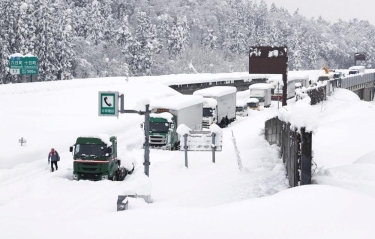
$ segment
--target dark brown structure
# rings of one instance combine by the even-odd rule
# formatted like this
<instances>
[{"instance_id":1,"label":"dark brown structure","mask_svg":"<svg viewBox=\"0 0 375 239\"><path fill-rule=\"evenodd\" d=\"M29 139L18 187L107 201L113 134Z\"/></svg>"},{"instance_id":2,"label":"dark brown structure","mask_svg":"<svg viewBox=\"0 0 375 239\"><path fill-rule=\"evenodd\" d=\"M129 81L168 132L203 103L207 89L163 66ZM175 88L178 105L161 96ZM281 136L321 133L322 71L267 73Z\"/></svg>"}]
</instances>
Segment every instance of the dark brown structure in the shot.
<instances>
[{"instance_id":1,"label":"dark brown structure","mask_svg":"<svg viewBox=\"0 0 375 239\"><path fill-rule=\"evenodd\" d=\"M287 53L287 47L257 46L253 46L255 47L250 47L249 54L249 74L282 74L284 84L283 89L282 106L286 105L287 91L287 64L288 60Z\"/></svg>"}]
</instances>

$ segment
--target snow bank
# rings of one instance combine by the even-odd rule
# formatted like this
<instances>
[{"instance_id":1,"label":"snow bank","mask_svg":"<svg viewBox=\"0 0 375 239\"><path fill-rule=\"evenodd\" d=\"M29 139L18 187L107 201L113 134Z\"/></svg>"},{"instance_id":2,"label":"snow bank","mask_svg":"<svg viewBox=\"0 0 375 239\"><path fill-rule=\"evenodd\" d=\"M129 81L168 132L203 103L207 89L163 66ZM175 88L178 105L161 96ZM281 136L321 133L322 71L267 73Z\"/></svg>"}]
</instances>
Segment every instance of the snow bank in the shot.
<instances>
[{"instance_id":1,"label":"snow bank","mask_svg":"<svg viewBox=\"0 0 375 239\"><path fill-rule=\"evenodd\" d=\"M152 113L151 112L150 117L155 118L164 118L166 121L171 122L172 122L173 115L171 113L167 112L164 112L160 113Z\"/></svg>"},{"instance_id":2,"label":"snow bank","mask_svg":"<svg viewBox=\"0 0 375 239\"><path fill-rule=\"evenodd\" d=\"M337 100L346 101L360 101L360 100L359 96L355 94L355 93L351 91L346 89L343 89L339 88L341 89L336 89L333 95L333 98Z\"/></svg>"},{"instance_id":3,"label":"snow bank","mask_svg":"<svg viewBox=\"0 0 375 239\"><path fill-rule=\"evenodd\" d=\"M203 97L199 95L174 95L176 96L172 96L157 100L151 101L151 109L164 108L164 109L179 110L190 106L199 104L203 104Z\"/></svg>"},{"instance_id":4,"label":"snow bank","mask_svg":"<svg viewBox=\"0 0 375 239\"><path fill-rule=\"evenodd\" d=\"M315 132L319 124L319 114L318 110L310 105L308 101L302 100L303 101L299 101L292 107L288 107L288 106L280 108L279 113L278 115L281 120L291 123L291 126L300 129L301 127L305 127L307 133L308 132Z\"/></svg>"},{"instance_id":5,"label":"snow bank","mask_svg":"<svg viewBox=\"0 0 375 239\"><path fill-rule=\"evenodd\" d=\"M375 164L375 150L373 151L368 153L357 159L354 163L359 164Z\"/></svg>"},{"instance_id":6,"label":"snow bank","mask_svg":"<svg viewBox=\"0 0 375 239\"><path fill-rule=\"evenodd\" d=\"M230 86L215 86L213 87L207 88L195 91L193 94L194 95L200 95L206 97L219 97L230 94L236 93L237 90L236 87Z\"/></svg>"},{"instance_id":7,"label":"snow bank","mask_svg":"<svg viewBox=\"0 0 375 239\"><path fill-rule=\"evenodd\" d=\"M259 83L251 85L250 84L249 89L271 89L272 87L272 85L267 83Z\"/></svg>"}]
</instances>

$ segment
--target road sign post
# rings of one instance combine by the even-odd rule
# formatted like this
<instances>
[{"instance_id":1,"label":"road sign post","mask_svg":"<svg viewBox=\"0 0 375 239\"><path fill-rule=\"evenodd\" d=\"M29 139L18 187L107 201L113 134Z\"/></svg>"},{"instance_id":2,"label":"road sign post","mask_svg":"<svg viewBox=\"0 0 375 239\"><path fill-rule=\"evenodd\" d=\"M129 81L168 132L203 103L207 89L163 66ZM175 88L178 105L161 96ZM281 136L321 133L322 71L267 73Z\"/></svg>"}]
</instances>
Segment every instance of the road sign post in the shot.
<instances>
[{"instance_id":1,"label":"road sign post","mask_svg":"<svg viewBox=\"0 0 375 239\"><path fill-rule=\"evenodd\" d=\"M150 114L149 103L145 105L145 111L127 110L124 109L124 94L119 95L119 92L102 91L97 95L99 95L98 100L98 110L99 116L114 116L118 117L118 113L124 114L125 113L136 113L140 115L145 115L145 128L144 126L145 134L145 141L144 166L144 171L147 176L149 176L149 167L150 163L149 156L150 151L149 148L149 128L150 130L149 124ZM119 98L121 103L121 107L119 110Z\"/></svg>"},{"instance_id":2,"label":"road sign post","mask_svg":"<svg viewBox=\"0 0 375 239\"><path fill-rule=\"evenodd\" d=\"M249 74L282 74L283 84L284 82L283 88L282 105L284 106L288 103L286 102L287 94L287 67L288 63L287 48L286 46L281 47L261 46L250 47L249 54Z\"/></svg>"}]
</instances>

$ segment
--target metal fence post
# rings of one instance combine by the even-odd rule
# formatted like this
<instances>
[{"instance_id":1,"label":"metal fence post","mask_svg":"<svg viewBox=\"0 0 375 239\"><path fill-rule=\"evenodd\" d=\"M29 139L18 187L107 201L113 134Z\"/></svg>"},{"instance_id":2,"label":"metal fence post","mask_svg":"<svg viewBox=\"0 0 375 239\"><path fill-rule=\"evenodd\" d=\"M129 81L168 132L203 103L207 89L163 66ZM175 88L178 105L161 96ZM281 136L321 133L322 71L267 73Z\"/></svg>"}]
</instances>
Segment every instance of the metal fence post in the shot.
<instances>
[{"instance_id":1,"label":"metal fence post","mask_svg":"<svg viewBox=\"0 0 375 239\"><path fill-rule=\"evenodd\" d=\"M312 134L311 132L307 133L305 132L305 128L301 128L302 143L301 150L301 181L300 185L304 185L311 184L311 177L312 177L311 173L312 153Z\"/></svg>"},{"instance_id":2,"label":"metal fence post","mask_svg":"<svg viewBox=\"0 0 375 239\"><path fill-rule=\"evenodd\" d=\"M144 126L145 134L145 145L144 162L144 171L147 176L149 176L149 167L150 163L149 156L149 123L150 119L149 104L146 105L145 120L145 128Z\"/></svg>"},{"instance_id":3,"label":"metal fence post","mask_svg":"<svg viewBox=\"0 0 375 239\"><path fill-rule=\"evenodd\" d=\"M216 134L214 133L212 133L212 159L214 164L215 162L215 150L216 152L215 138Z\"/></svg>"},{"instance_id":4,"label":"metal fence post","mask_svg":"<svg viewBox=\"0 0 375 239\"><path fill-rule=\"evenodd\" d=\"M183 135L184 139L184 143L185 159L185 165L188 169L188 158L187 151L188 147L187 144L187 140L188 134L185 134Z\"/></svg>"}]
</instances>

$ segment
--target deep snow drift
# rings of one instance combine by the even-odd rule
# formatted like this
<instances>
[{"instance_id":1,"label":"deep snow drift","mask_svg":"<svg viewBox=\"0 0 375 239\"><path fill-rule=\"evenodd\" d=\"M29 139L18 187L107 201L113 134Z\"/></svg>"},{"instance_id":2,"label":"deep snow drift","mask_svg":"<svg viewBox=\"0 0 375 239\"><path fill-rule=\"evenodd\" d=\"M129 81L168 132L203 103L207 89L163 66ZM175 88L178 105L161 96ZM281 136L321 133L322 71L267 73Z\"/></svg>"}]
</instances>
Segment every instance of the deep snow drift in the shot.
<instances>
[{"instance_id":1,"label":"deep snow drift","mask_svg":"<svg viewBox=\"0 0 375 239\"><path fill-rule=\"evenodd\" d=\"M140 126L144 117L136 114L122 114L119 119L98 116L97 101L98 91L118 91L125 94L125 108L132 109L139 107L137 102L147 98L151 101L179 93L158 82L159 77L145 79L131 77L128 83L123 78L79 79L70 81L9 85L0 86L0 107L2 152L0 159L0 236L8 238L77 238L250 238L368 238L375 233L370 217L375 213L373 184L375 173L371 158L359 159L364 154L375 150L372 140L375 131L370 124L375 121L374 103L359 101L352 92L340 89L324 103L312 107L317 115L313 138L314 161L319 165L313 178L316 185L288 189L284 168L277 147L269 145L263 138L264 121L278 114L277 102L273 102L270 108L259 111L249 111L249 117L240 117L227 128L223 129L223 151L217 153L215 165L211 161L211 152L189 152L189 168L185 169L183 152L151 149L150 179L143 174L143 132ZM68 150L78 135L90 135L104 133L118 136L120 158L136 163L136 171L122 182L100 181L102 182L72 181L72 157ZM146 194L150 192L154 201L151 205L140 199L129 199L129 211L115 212L117 195L131 193ZM46 160L50 147L55 147L62 157L58 171L51 173ZM238 170L235 150L232 144L232 130L235 137L245 171ZM28 141L21 147L18 141L22 136ZM293 100L288 100L289 108L297 104Z\"/></svg>"}]
</instances>

